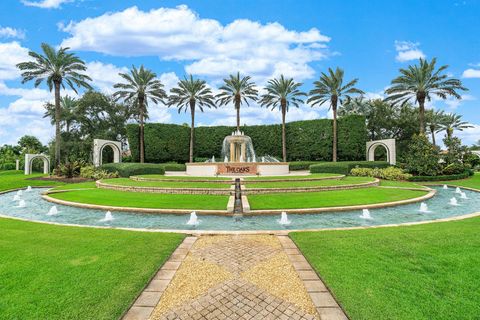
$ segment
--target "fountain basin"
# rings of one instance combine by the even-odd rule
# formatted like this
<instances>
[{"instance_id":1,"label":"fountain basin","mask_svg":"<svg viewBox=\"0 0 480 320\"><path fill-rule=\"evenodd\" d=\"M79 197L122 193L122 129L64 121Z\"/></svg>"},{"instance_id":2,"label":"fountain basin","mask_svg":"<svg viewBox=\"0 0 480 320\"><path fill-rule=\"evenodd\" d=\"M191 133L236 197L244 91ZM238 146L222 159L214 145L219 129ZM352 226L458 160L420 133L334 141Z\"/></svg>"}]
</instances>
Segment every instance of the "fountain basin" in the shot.
<instances>
[{"instance_id":1,"label":"fountain basin","mask_svg":"<svg viewBox=\"0 0 480 320\"><path fill-rule=\"evenodd\" d=\"M274 176L289 175L289 163L285 162L207 162L205 163L186 163L186 174L193 176L215 176L219 175L234 176L247 176L249 175Z\"/></svg>"}]
</instances>

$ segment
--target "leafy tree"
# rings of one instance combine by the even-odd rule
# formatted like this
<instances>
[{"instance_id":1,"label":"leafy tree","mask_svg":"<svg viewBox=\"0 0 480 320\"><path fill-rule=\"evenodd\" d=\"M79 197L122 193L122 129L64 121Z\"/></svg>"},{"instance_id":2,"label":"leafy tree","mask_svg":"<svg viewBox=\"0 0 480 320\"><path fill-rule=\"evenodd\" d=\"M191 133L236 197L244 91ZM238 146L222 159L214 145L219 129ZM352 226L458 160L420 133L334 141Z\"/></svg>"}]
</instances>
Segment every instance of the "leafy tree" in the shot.
<instances>
[{"instance_id":1,"label":"leafy tree","mask_svg":"<svg viewBox=\"0 0 480 320\"><path fill-rule=\"evenodd\" d=\"M190 110L191 117L190 138L189 158L189 162L193 162L194 144L195 111L197 107L203 112L204 108L216 108L214 101L214 97L210 88L209 88L204 80L194 79L192 75L188 78L186 77L178 82L177 87L171 89L168 99L168 106L174 106L178 108L178 112Z\"/></svg>"},{"instance_id":2,"label":"leafy tree","mask_svg":"<svg viewBox=\"0 0 480 320\"><path fill-rule=\"evenodd\" d=\"M408 150L405 157L405 169L410 173L415 175L428 176L433 176L437 175L440 171L439 156L439 149L429 142L427 137L423 134L413 134Z\"/></svg>"},{"instance_id":3,"label":"leafy tree","mask_svg":"<svg viewBox=\"0 0 480 320\"><path fill-rule=\"evenodd\" d=\"M282 148L283 162L287 161L286 141L285 118L291 104L292 105L297 108L304 102L301 97L306 96L306 94L298 89L303 84L294 81L293 78L286 78L282 75L278 78L270 79L265 87L266 93L261 96L260 104L265 107L274 109L276 108L280 109L282 116Z\"/></svg>"},{"instance_id":4,"label":"leafy tree","mask_svg":"<svg viewBox=\"0 0 480 320\"><path fill-rule=\"evenodd\" d=\"M426 123L432 138L432 142L434 146L435 144L436 146L435 133L437 133L441 130L441 126L444 121L445 117L444 111L440 110L428 110L426 114Z\"/></svg>"},{"instance_id":5,"label":"leafy tree","mask_svg":"<svg viewBox=\"0 0 480 320\"><path fill-rule=\"evenodd\" d=\"M309 99L306 101L313 106L320 106L327 102L329 103L329 107L333 110L333 150L332 157L333 162L337 162L337 108L338 104L342 105L345 99L350 100L352 94L363 94L363 91L355 87L359 79L353 79L344 85L344 71L337 67L334 72L330 67L328 70L328 74L322 72L319 80L314 82L314 88L309 93Z\"/></svg>"},{"instance_id":6,"label":"leafy tree","mask_svg":"<svg viewBox=\"0 0 480 320\"><path fill-rule=\"evenodd\" d=\"M77 99L74 98L67 95L61 98L60 103L60 124L65 127L65 132L70 132L71 127L75 120L76 115ZM55 105L50 103L46 103L45 106L46 111L43 117L45 118L49 117L51 119L51 123L54 124L56 123L55 116Z\"/></svg>"},{"instance_id":7,"label":"leafy tree","mask_svg":"<svg viewBox=\"0 0 480 320\"><path fill-rule=\"evenodd\" d=\"M253 101L257 101L258 92L255 88L255 84L251 81L251 77L249 76L240 77L240 73L238 71L236 75L230 75L229 78L224 79L224 84L218 89L221 91L216 97L218 102L220 106L229 104L233 102L236 110L236 117L237 131L240 131L240 109L242 102L249 106L249 100Z\"/></svg>"},{"instance_id":8,"label":"leafy tree","mask_svg":"<svg viewBox=\"0 0 480 320\"><path fill-rule=\"evenodd\" d=\"M462 146L461 140L457 137L446 136L443 140L444 144L447 149L447 153L445 154L443 158L445 162L447 165L463 163L463 155L469 152L467 147L466 146Z\"/></svg>"},{"instance_id":9,"label":"leafy tree","mask_svg":"<svg viewBox=\"0 0 480 320\"><path fill-rule=\"evenodd\" d=\"M133 65L129 74L123 73L118 73L127 83L116 83L113 88L120 89L114 93L114 96L117 100L121 98L127 103L130 103L132 107L136 109L138 116L140 135L140 141L139 145L140 149L140 162L143 163L145 154L144 147L144 119L148 117L147 108L149 100L156 104L163 102L167 95L163 88L163 84L156 78L156 74L142 66L138 69Z\"/></svg>"},{"instance_id":10,"label":"leafy tree","mask_svg":"<svg viewBox=\"0 0 480 320\"><path fill-rule=\"evenodd\" d=\"M445 131L448 138L452 138L454 130L463 131L463 130L469 128L470 128L474 127L467 122L461 120L462 116L454 113L450 113L445 115L441 123L440 124L440 129L441 131Z\"/></svg>"},{"instance_id":11,"label":"leafy tree","mask_svg":"<svg viewBox=\"0 0 480 320\"><path fill-rule=\"evenodd\" d=\"M40 54L33 51L29 51L29 56L33 58L33 61L22 62L16 65L22 72L22 84L35 79L34 85L37 87L45 80L50 91L54 90L55 96L55 160L57 167L60 163L61 136L60 121L61 116L60 95L60 89L66 85L76 92L78 88L85 87L83 88L92 89L88 82L92 79L83 73L86 69L85 63L74 54L68 52L69 48L61 48L57 50L45 43L42 43L41 47L44 54Z\"/></svg>"},{"instance_id":12,"label":"leafy tree","mask_svg":"<svg viewBox=\"0 0 480 320\"><path fill-rule=\"evenodd\" d=\"M461 81L457 79L448 77L448 75L443 73L448 67L447 64L436 69L436 57L429 62L427 60L420 58L419 65L411 65L406 69L400 69L400 76L392 80L391 85L385 92L388 94L387 101L391 101L395 104L403 104L412 101L418 102L419 108L419 130L422 135L425 131L425 101L430 101L432 95L438 96L442 99L447 99L448 96L452 96L457 99L461 99L460 94L456 91L461 90L465 91L469 90L463 86Z\"/></svg>"},{"instance_id":13,"label":"leafy tree","mask_svg":"<svg viewBox=\"0 0 480 320\"><path fill-rule=\"evenodd\" d=\"M46 148L40 141L37 137L30 135L24 135L19 139L18 144L22 151L22 153L42 153L46 151Z\"/></svg>"}]
</instances>

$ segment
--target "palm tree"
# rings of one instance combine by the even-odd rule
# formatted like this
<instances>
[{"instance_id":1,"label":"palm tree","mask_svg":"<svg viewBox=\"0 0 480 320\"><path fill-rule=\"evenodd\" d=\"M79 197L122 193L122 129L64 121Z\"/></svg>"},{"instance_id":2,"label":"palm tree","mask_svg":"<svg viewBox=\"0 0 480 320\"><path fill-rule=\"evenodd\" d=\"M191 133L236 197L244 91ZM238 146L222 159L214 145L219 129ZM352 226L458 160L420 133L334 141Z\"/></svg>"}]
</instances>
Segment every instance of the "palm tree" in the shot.
<instances>
[{"instance_id":1,"label":"palm tree","mask_svg":"<svg viewBox=\"0 0 480 320\"><path fill-rule=\"evenodd\" d=\"M45 80L50 91L54 90L55 102L55 162L58 167L60 163L61 134L60 129L61 109L60 100L60 89L65 88L65 84L69 87L77 94L77 88L85 87L83 88L92 89L88 82L92 79L83 73L87 69L84 62L72 53L68 52L69 48L67 47L56 50L46 43L41 43L43 54L37 53L33 51L29 51L29 56L33 58L33 61L22 62L16 65L22 72L22 84L35 79L34 86L37 87Z\"/></svg>"},{"instance_id":2,"label":"palm tree","mask_svg":"<svg viewBox=\"0 0 480 320\"><path fill-rule=\"evenodd\" d=\"M224 79L224 85L219 88L222 92L219 93L216 97L218 102L220 106L233 102L236 110L236 115L237 131L240 131L240 109L242 102L249 106L248 100L256 101L257 99L258 92L255 88L255 84L250 81L252 77L246 76L241 78L239 72L235 75L230 75L228 79Z\"/></svg>"},{"instance_id":3,"label":"palm tree","mask_svg":"<svg viewBox=\"0 0 480 320\"><path fill-rule=\"evenodd\" d=\"M442 73L448 68L447 64L436 69L436 57L429 62L421 58L418 65L411 65L406 69L400 69L400 76L392 80L392 86L385 91L388 96L385 100L391 101L395 104L404 104L412 100L418 102L419 108L419 119L420 123L419 130L421 134L425 134L425 101L430 101L432 94L445 100L449 95L457 99L462 99L457 90L462 90L464 91L469 90L463 86L461 81L457 79L448 77L448 75Z\"/></svg>"},{"instance_id":4,"label":"palm tree","mask_svg":"<svg viewBox=\"0 0 480 320\"><path fill-rule=\"evenodd\" d=\"M78 100L68 95L60 98L60 104L61 108L60 115L60 123L65 126L65 133L69 133L73 122L75 121L76 116L75 114ZM43 117L46 118L50 118L53 125L56 121L55 114L55 105L47 102L45 106L46 110Z\"/></svg>"},{"instance_id":5,"label":"palm tree","mask_svg":"<svg viewBox=\"0 0 480 320\"><path fill-rule=\"evenodd\" d=\"M282 74L280 78L276 78L269 80L266 87L265 86L266 93L261 96L260 104L265 107L274 109L279 108L282 115L282 149L283 161L287 162L286 143L286 137L285 118L291 104L292 105L297 108L304 102L301 97L307 95L298 88L303 84L296 82L291 78L285 78Z\"/></svg>"},{"instance_id":6,"label":"palm tree","mask_svg":"<svg viewBox=\"0 0 480 320\"><path fill-rule=\"evenodd\" d=\"M144 139L144 119L148 117L148 113L147 108L149 100L156 104L161 102L164 103L164 99L168 97L163 88L163 84L156 78L157 76L155 73L141 65L139 69L133 66L129 74L119 73L119 74L127 83L118 83L114 85L114 88L119 89L113 95L116 100L121 98L126 102L132 105L138 115L139 125L139 141L140 163L144 163L145 156Z\"/></svg>"},{"instance_id":7,"label":"palm tree","mask_svg":"<svg viewBox=\"0 0 480 320\"><path fill-rule=\"evenodd\" d=\"M211 108L216 108L214 101L214 97L210 88L209 88L204 80L194 79L192 75L188 78L186 77L178 82L178 87L170 89L170 95L168 98L168 106L174 106L178 108L179 114L182 110L186 112L190 108L191 118L190 142L189 155L189 162L193 162L194 140L195 110L197 106L203 113L204 107Z\"/></svg>"},{"instance_id":8,"label":"palm tree","mask_svg":"<svg viewBox=\"0 0 480 320\"><path fill-rule=\"evenodd\" d=\"M454 130L463 131L463 129L471 128L474 127L467 122L463 121L461 121L462 116L454 113L450 113L445 115L443 120L441 124L440 125L440 130L438 131L446 131L447 137L449 139L451 139L453 135Z\"/></svg>"},{"instance_id":9,"label":"palm tree","mask_svg":"<svg viewBox=\"0 0 480 320\"><path fill-rule=\"evenodd\" d=\"M322 72L319 80L314 82L314 88L309 93L310 98L306 101L313 107L317 105L320 106L329 101L333 114L333 147L332 158L333 162L337 162L337 109L338 103L343 104L344 100L350 101L353 94L363 94L363 91L354 87L357 83L359 79L354 79L344 85L343 83L344 71L337 67L334 72L330 67L328 70L328 75Z\"/></svg>"},{"instance_id":10,"label":"palm tree","mask_svg":"<svg viewBox=\"0 0 480 320\"><path fill-rule=\"evenodd\" d=\"M428 110L426 113L426 124L429 130L432 137L432 141L433 145L436 145L435 133L437 133L442 130L440 129L441 125L445 119L445 115L444 111L440 110Z\"/></svg>"}]
</instances>

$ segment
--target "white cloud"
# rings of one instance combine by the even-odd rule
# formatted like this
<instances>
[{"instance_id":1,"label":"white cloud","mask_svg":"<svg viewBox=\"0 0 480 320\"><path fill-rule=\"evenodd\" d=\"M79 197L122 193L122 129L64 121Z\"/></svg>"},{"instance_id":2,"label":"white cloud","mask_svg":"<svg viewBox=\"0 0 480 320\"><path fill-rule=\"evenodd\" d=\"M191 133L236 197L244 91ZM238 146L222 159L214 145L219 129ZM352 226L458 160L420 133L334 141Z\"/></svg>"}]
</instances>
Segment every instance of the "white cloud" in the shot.
<instances>
[{"instance_id":1,"label":"white cloud","mask_svg":"<svg viewBox=\"0 0 480 320\"><path fill-rule=\"evenodd\" d=\"M113 85L120 82L123 82L123 78L119 77L119 73L128 73L128 69L125 67L120 68L112 64L107 64L97 61L95 61L86 63L87 70L86 74L92 78L91 84L98 88L103 92L109 94L113 93Z\"/></svg>"},{"instance_id":2,"label":"white cloud","mask_svg":"<svg viewBox=\"0 0 480 320\"><path fill-rule=\"evenodd\" d=\"M470 68L464 71L462 75L463 78L480 78L480 69L476 69Z\"/></svg>"},{"instance_id":3,"label":"white cloud","mask_svg":"<svg viewBox=\"0 0 480 320\"><path fill-rule=\"evenodd\" d=\"M17 29L9 27L1 27L0 25L0 37L7 38L15 38L22 39L26 36L25 35L24 31Z\"/></svg>"},{"instance_id":4,"label":"white cloud","mask_svg":"<svg viewBox=\"0 0 480 320\"><path fill-rule=\"evenodd\" d=\"M475 143L480 140L480 125L478 124L472 124L472 126L474 127L465 129L462 131L455 131L455 135L462 139L462 143L466 145L470 145Z\"/></svg>"},{"instance_id":5,"label":"white cloud","mask_svg":"<svg viewBox=\"0 0 480 320\"><path fill-rule=\"evenodd\" d=\"M395 41L395 48L397 52L397 57L396 55L395 59L400 62L404 62L412 60L416 60L420 58L425 58L426 56L419 48L420 43L416 43L407 41Z\"/></svg>"},{"instance_id":6,"label":"white cloud","mask_svg":"<svg viewBox=\"0 0 480 320\"><path fill-rule=\"evenodd\" d=\"M25 61L30 60L30 57L28 55L28 49L23 47L16 41L0 43L0 81L5 80L10 80L18 78L20 76L21 72L17 69L16 64Z\"/></svg>"},{"instance_id":7,"label":"white cloud","mask_svg":"<svg viewBox=\"0 0 480 320\"><path fill-rule=\"evenodd\" d=\"M29 6L41 8L45 8L49 9L51 8L55 9L59 8L61 4L75 1L73 0L50 0L32 1L23 0L21 1L24 5Z\"/></svg>"},{"instance_id":8,"label":"white cloud","mask_svg":"<svg viewBox=\"0 0 480 320\"><path fill-rule=\"evenodd\" d=\"M76 50L94 51L117 56L158 56L163 60L189 61L184 70L189 73L209 76L213 78L237 71L249 74L262 82L265 78L284 72L287 76L294 76L299 80L312 77L314 72L308 63L326 58L328 54L326 43L331 39L323 35L315 28L300 32L287 29L279 23L264 24L244 19L236 20L224 26L217 20L201 18L193 11L186 6L179 6L175 8L165 8L153 9L147 12L132 7L119 12L108 13L94 18L88 18L78 22L71 22L60 29L72 35L61 43Z\"/></svg>"}]
</instances>

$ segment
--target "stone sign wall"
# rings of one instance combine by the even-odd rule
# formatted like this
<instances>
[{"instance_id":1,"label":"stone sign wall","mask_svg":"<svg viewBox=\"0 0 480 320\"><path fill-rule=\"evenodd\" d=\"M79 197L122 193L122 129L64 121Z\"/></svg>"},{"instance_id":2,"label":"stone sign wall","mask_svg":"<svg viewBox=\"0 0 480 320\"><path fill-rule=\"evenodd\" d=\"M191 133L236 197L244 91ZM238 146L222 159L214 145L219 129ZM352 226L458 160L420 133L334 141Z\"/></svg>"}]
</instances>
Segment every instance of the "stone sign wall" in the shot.
<instances>
[{"instance_id":1,"label":"stone sign wall","mask_svg":"<svg viewBox=\"0 0 480 320\"><path fill-rule=\"evenodd\" d=\"M241 174L256 175L257 173L257 164L253 163L217 163L217 174Z\"/></svg>"}]
</instances>

